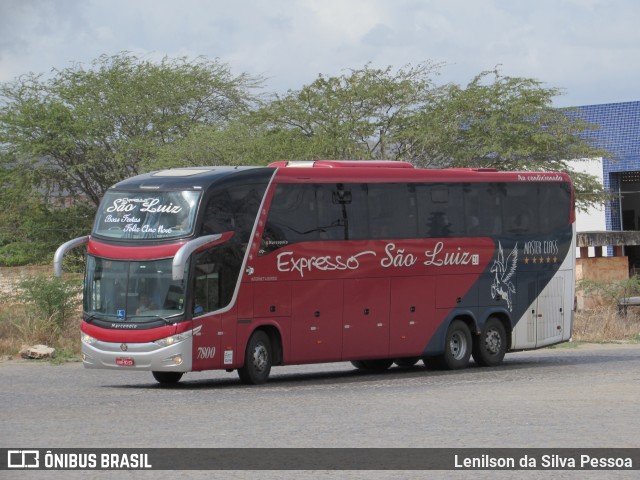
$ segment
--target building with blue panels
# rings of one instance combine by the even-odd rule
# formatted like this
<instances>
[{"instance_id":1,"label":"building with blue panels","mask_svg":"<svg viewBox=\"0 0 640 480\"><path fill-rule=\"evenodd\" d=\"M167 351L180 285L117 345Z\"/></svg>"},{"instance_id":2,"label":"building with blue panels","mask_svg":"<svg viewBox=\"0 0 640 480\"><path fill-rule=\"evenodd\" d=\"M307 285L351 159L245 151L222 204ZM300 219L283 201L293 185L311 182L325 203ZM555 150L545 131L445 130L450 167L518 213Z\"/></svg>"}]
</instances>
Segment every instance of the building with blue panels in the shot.
<instances>
[{"instance_id":1,"label":"building with blue panels","mask_svg":"<svg viewBox=\"0 0 640 480\"><path fill-rule=\"evenodd\" d=\"M618 231L623 230L640 231L640 101L584 106L577 107L580 116L589 122L600 126L600 128L589 133L595 144L612 152L615 158L602 158L602 180L605 188L616 195L616 199L605 205L605 214L606 230ZM640 266L640 246L627 246L624 253L629 257L630 266L636 267Z\"/></svg>"}]
</instances>

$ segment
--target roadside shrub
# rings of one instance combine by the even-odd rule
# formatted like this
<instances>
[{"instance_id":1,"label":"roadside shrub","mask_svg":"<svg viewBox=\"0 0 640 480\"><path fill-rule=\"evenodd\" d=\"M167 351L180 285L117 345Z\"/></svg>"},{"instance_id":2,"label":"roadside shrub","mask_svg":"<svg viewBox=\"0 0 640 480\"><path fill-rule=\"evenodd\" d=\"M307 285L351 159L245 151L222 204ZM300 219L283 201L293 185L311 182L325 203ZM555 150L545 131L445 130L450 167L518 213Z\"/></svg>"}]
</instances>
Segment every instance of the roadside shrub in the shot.
<instances>
[{"instance_id":1,"label":"roadside shrub","mask_svg":"<svg viewBox=\"0 0 640 480\"><path fill-rule=\"evenodd\" d=\"M77 279L63 279L41 275L26 279L19 283L17 299L22 302L33 307L36 314L42 319L52 323L55 328L64 329L70 316L81 303L81 281Z\"/></svg>"},{"instance_id":2,"label":"roadside shrub","mask_svg":"<svg viewBox=\"0 0 640 480\"><path fill-rule=\"evenodd\" d=\"M16 293L0 305L0 353L4 355L16 355L23 345L44 344L56 348L56 356L63 352L67 352L65 356L71 356L79 352L79 341L78 326L80 317L78 307L81 302L81 279L60 279L41 275L26 279L18 283Z\"/></svg>"}]
</instances>

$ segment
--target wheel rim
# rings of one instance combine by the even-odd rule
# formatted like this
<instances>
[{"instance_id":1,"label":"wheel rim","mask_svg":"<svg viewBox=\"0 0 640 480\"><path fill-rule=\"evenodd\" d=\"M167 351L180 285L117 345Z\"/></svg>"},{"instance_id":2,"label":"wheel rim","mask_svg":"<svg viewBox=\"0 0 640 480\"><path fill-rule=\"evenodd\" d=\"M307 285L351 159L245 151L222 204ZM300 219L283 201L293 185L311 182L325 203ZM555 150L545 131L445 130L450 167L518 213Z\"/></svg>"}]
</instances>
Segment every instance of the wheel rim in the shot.
<instances>
[{"instance_id":1,"label":"wheel rim","mask_svg":"<svg viewBox=\"0 0 640 480\"><path fill-rule=\"evenodd\" d=\"M501 336L499 332L495 329L491 329L486 333L485 340L485 348L488 353L492 355L498 354L501 348Z\"/></svg>"},{"instance_id":2,"label":"wheel rim","mask_svg":"<svg viewBox=\"0 0 640 480\"><path fill-rule=\"evenodd\" d=\"M267 367L268 363L268 351L264 344L260 343L260 344L256 345L253 352L253 365L256 371L260 373L264 372Z\"/></svg>"},{"instance_id":3,"label":"wheel rim","mask_svg":"<svg viewBox=\"0 0 640 480\"><path fill-rule=\"evenodd\" d=\"M451 337L449 344L450 351L454 359L459 360L465 357L467 346L466 338L463 334L459 332L455 332Z\"/></svg>"}]
</instances>

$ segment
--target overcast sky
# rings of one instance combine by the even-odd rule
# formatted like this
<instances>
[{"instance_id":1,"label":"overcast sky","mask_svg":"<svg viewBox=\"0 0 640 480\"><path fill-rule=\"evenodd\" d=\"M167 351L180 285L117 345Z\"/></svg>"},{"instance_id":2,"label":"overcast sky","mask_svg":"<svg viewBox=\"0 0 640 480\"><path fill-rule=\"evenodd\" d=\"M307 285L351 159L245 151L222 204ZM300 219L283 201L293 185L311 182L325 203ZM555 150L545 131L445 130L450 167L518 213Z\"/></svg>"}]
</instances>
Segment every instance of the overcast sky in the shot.
<instances>
[{"instance_id":1,"label":"overcast sky","mask_svg":"<svg viewBox=\"0 0 640 480\"><path fill-rule=\"evenodd\" d=\"M138 0L0 0L0 82L12 81L25 72L49 74L53 68L62 69L79 62L87 65L102 54L112 55L124 51L153 58L181 56L219 58L237 74L243 72L266 77L265 91L282 93L312 82L319 74L338 75L352 68L361 68L369 62L376 67L415 65L425 61L444 62L436 82L466 85L476 74L500 64L503 75L536 78L549 87L559 87L566 93L555 99L555 106L571 106L640 100L640 0Z\"/></svg>"}]
</instances>

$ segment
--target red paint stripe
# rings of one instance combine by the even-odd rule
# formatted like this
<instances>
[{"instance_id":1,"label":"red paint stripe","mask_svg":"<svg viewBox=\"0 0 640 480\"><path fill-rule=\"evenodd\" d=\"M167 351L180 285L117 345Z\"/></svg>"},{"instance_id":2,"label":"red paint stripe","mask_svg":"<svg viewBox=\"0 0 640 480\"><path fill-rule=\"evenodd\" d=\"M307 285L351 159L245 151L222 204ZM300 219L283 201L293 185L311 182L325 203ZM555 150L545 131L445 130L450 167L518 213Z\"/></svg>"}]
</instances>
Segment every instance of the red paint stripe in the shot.
<instances>
[{"instance_id":1,"label":"red paint stripe","mask_svg":"<svg viewBox=\"0 0 640 480\"><path fill-rule=\"evenodd\" d=\"M81 331L101 341L110 342L144 343L150 342L189 330L192 325L192 321L183 322L173 325L169 325L151 329L142 330L128 329L124 330L120 329L109 329L96 326L83 321L81 324Z\"/></svg>"},{"instance_id":2,"label":"red paint stripe","mask_svg":"<svg viewBox=\"0 0 640 480\"><path fill-rule=\"evenodd\" d=\"M88 245L88 253L99 257L120 260L147 260L173 257L179 248L186 243L185 241L177 243L161 245L149 245L131 246L111 245L99 242L90 238Z\"/></svg>"}]
</instances>

